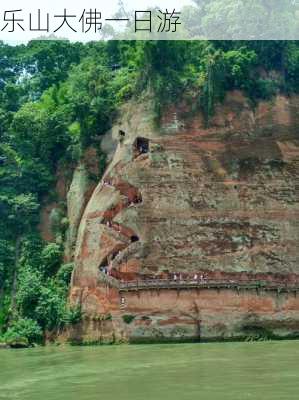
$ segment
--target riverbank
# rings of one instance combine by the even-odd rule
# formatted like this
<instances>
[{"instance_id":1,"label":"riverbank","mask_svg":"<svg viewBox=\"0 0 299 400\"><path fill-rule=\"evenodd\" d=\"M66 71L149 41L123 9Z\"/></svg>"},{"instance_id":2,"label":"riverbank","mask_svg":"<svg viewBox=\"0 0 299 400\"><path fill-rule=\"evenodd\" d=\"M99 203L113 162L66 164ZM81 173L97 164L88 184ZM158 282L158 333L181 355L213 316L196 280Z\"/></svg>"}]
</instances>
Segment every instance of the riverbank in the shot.
<instances>
[{"instance_id":1,"label":"riverbank","mask_svg":"<svg viewBox=\"0 0 299 400\"><path fill-rule=\"evenodd\" d=\"M129 345L129 346L142 345L169 345L174 344L178 345L193 344L216 344L235 343L258 342L299 341L299 335L291 335L287 337L271 336L262 335L261 331L259 335L253 336L230 338L217 338L201 339L187 338L179 340L180 339L160 338L142 338L144 339L137 338L130 341L109 341L99 342L94 341L88 342L77 342L73 341L63 342L59 341L55 342L48 342L44 344L40 344L22 345L23 344L10 346L12 345L2 342L0 344L0 350L2 349L11 350L43 348L74 347L105 347Z\"/></svg>"}]
</instances>

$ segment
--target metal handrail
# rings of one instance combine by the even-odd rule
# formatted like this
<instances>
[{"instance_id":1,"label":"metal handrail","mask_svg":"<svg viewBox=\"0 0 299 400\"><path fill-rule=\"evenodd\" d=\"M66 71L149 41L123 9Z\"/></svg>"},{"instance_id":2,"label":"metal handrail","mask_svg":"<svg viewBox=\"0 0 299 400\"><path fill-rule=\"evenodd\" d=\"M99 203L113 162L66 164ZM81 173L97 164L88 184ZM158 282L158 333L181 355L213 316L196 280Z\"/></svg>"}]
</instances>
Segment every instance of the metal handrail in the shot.
<instances>
[{"instance_id":1,"label":"metal handrail","mask_svg":"<svg viewBox=\"0 0 299 400\"><path fill-rule=\"evenodd\" d=\"M148 279L127 281L119 280L113 277L100 272L99 275L99 282L118 289L121 291L140 290L146 290L158 288L174 289L185 288L234 288L239 289L243 288L254 289L277 290L294 290L299 291L299 283L292 284L284 282L276 282L274 281L270 282L265 280L243 279L239 280L203 279Z\"/></svg>"},{"instance_id":2,"label":"metal handrail","mask_svg":"<svg viewBox=\"0 0 299 400\"><path fill-rule=\"evenodd\" d=\"M155 280L146 280L124 281L120 281L119 286L119 290L136 290L156 288L201 288L199 287L206 288L212 287L217 288L239 288L250 287L258 289L279 290L299 290L299 284L291 284L279 282L274 282L251 280L243 280L239 281L227 280L180 280L176 280L159 279Z\"/></svg>"}]
</instances>

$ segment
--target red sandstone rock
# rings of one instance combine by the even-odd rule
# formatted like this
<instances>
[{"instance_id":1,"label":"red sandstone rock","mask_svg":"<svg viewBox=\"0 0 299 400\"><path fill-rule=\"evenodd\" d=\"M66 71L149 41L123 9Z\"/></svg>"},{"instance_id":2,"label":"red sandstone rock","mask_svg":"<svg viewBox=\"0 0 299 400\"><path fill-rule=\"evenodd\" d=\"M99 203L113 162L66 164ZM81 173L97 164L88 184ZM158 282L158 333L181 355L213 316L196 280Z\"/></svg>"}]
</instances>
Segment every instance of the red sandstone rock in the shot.
<instances>
[{"instance_id":1,"label":"red sandstone rock","mask_svg":"<svg viewBox=\"0 0 299 400\"><path fill-rule=\"evenodd\" d=\"M149 339L230 338L244 336L256 328L282 336L299 333L299 298L293 292L280 294L273 291L218 289L175 289L141 290L123 293L106 285L101 279L99 268L106 263L118 279L130 280L152 277L170 277L175 274L189 276L204 274L210 279L221 279L228 282L251 278L284 284L299 281L298 253L298 172L299 150L298 127L299 98L277 97L276 102L260 103L254 111L240 92L229 93L224 105L219 106L209 128L205 130L203 117L199 114L191 118L186 118L188 110L184 105L165 114L159 133L143 128L150 140L149 153L138 155L133 148L134 139L140 134L135 126L124 142L120 144L104 178L95 190L86 208L79 228L71 293L71 302L82 305L85 321L68 335L78 340ZM95 322L102 315L112 317L99 324Z\"/></svg>"}]
</instances>

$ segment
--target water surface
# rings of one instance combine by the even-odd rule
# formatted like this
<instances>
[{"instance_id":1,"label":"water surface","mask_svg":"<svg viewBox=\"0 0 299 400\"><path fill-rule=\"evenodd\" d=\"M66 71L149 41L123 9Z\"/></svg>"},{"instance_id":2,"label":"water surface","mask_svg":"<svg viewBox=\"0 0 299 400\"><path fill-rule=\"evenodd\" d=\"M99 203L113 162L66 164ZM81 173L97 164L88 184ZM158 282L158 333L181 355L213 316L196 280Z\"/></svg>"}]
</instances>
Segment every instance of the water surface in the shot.
<instances>
[{"instance_id":1,"label":"water surface","mask_svg":"<svg viewBox=\"0 0 299 400\"><path fill-rule=\"evenodd\" d=\"M132 345L93 347L51 347L23 350L0 350L0 400L202 400L284 400L299 399L299 341L284 341L279 342L226 343L208 344Z\"/></svg>"}]
</instances>

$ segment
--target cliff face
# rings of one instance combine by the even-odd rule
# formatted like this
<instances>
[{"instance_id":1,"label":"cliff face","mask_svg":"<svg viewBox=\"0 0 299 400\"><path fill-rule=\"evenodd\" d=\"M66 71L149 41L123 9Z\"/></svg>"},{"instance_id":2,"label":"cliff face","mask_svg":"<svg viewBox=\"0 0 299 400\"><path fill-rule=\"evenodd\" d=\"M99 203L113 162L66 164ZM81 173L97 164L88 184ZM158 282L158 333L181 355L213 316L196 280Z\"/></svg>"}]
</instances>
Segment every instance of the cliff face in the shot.
<instances>
[{"instance_id":1,"label":"cliff face","mask_svg":"<svg viewBox=\"0 0 299 400\"><path fill-rule=\"evenodd\" d=\"M299 98L276 97L275 101L260 103L254 110L240 92L227 94L224 104L218 107L208 129L204 127L204 121L201 113L192 113L187 105L166 112L158 129L151 122L151 111L140 105L124 111L124 119L114 128L114 138L120 142L102 181L95 190L85 210L80 224L75 253L75 269L73 275L70 299L72 304L80 304L84 315L83 322L68 332L69 338L76 340L101 341L117 339L168 338L224 338L239 337L260 330L281 336L299 334L299 301L294 290L281 292L281 287L299 287L298 246L298 227L299 119ZM136 288L134 281L149 282L166 282L162 288ZM119 289L119 281L130 282L136 291ZM256 290L262 280L268 289ZM208 286L209 282L222 282L217 286ZM185 286L177 287L182 280L187 282Z\"/></svg>"}]
</instances>

